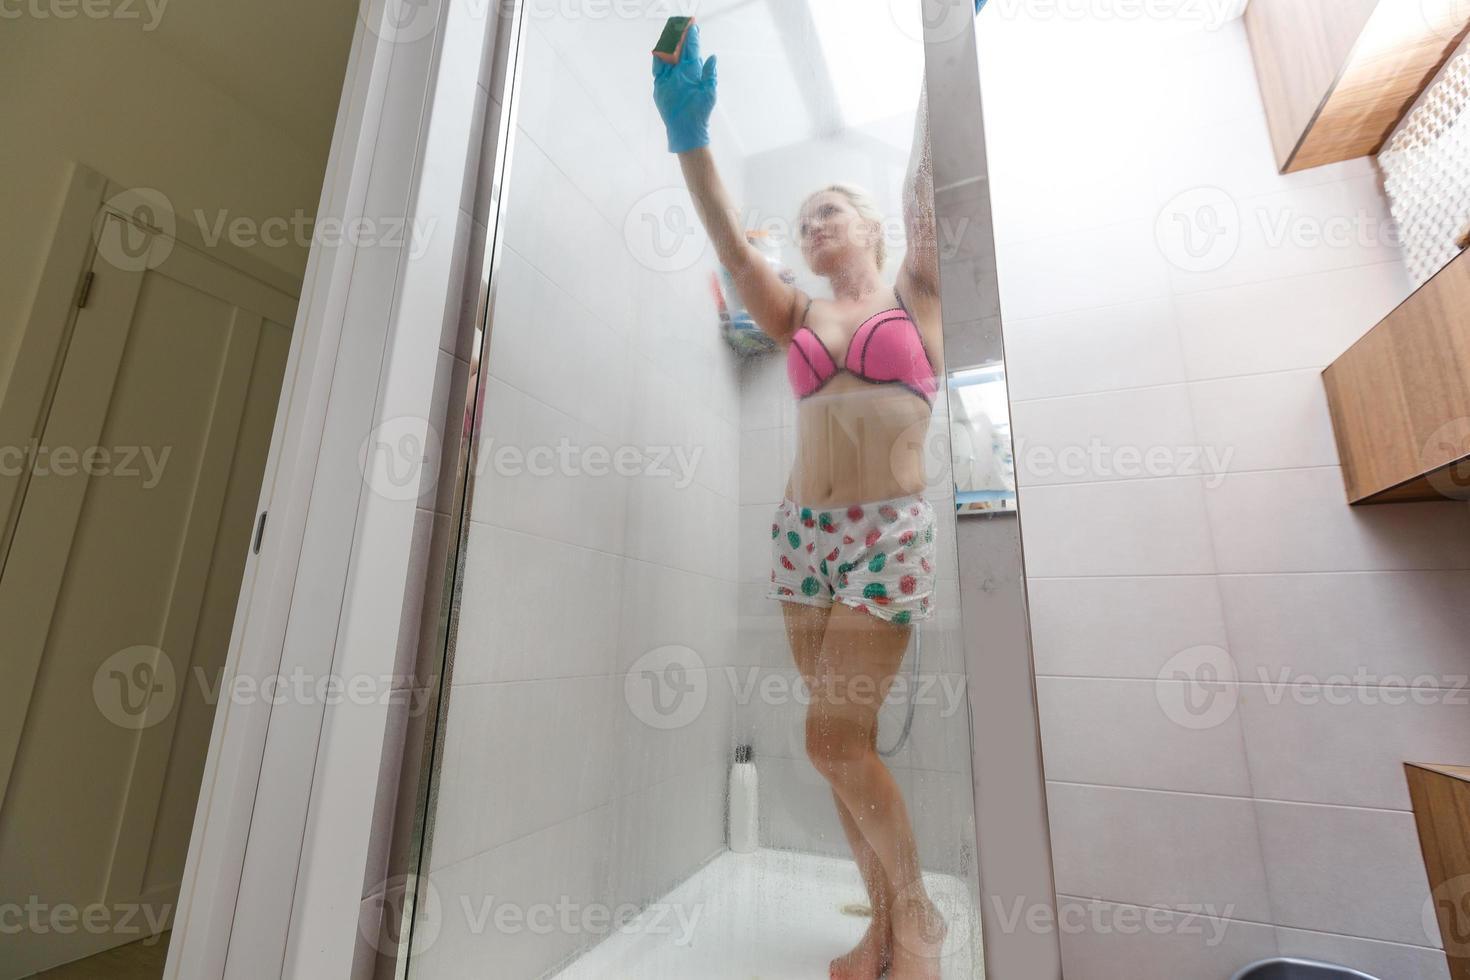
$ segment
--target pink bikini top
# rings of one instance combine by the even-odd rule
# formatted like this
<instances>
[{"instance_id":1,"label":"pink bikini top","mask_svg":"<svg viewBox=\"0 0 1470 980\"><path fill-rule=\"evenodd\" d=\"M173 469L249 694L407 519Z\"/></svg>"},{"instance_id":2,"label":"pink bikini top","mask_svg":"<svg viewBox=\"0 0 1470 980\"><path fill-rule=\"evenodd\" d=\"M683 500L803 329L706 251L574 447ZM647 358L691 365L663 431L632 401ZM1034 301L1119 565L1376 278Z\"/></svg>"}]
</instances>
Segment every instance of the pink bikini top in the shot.
<instances>
[{"instance_id":1,"label":"pink bikini top","mask_svg":"<svg viewBox=\"0 0 1470 980\"><path fill-rule=\"evenodd\" d=\"M899 383L932 404L937 394L936 375L918 328L899 298L900 307L876 314L861 325L852 336L841 367L821 339L804 323L795 334L788 350L787 367L790 384L798 399L804 399L818 392L842 370L866 382L877 384Z\"/></svg>"}]
</instances>

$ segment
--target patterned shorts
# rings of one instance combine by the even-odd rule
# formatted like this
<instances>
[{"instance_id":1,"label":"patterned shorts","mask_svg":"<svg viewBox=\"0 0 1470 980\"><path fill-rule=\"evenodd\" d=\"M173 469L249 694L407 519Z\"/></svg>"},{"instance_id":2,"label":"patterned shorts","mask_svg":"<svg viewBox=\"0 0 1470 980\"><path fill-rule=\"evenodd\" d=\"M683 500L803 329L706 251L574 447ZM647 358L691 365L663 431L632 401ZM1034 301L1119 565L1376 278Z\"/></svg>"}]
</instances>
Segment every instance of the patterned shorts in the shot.
<instances>
[{"instance_id":1,"label":"patterned shorts","mask_svg":"<svg viewBox=\"0 0 1470 980\"><path fill-rule=\"evenodd\" d=\"M928 618L933 603L936 518L931 505L920 495L888 501L828 509L804 507L787 500L778 507L771 527L773 566L768 598L826 608L836 602L871 613L881 619L902 625Z\"/></svg>"}]
</instances>

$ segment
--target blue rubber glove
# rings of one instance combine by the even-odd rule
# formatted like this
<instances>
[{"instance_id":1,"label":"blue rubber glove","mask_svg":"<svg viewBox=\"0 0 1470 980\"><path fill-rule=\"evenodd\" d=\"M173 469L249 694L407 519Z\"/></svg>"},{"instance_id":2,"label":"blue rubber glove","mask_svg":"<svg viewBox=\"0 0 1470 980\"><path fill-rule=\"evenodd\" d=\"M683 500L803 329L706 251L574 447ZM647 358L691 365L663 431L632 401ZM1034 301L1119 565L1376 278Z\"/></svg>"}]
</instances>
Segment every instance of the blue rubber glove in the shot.
<instances>
[{"instance_id":1,"label":"blue rubber glove","mask_svg":"<svg viewBox=\"0 0 1470 980\"><path fill-rule=\"evenodd\" d=\"M695 24L688 32L680 60L676 65L653 57L654 100L667 129L669 152L681 153L707 146L710 142L709 122L717 97L717 68L715 55L703 61L700 56L699 26Z\"/></svg>"}]
</instances>

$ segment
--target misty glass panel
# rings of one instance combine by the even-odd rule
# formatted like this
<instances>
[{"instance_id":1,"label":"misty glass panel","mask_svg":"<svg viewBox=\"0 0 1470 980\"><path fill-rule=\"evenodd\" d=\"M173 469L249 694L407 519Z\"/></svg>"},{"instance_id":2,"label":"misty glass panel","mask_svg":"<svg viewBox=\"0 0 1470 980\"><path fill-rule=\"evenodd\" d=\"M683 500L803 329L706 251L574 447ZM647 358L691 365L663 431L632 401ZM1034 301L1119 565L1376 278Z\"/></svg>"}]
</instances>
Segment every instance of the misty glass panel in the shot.
<instances>
[{"instance_id":1,"label":"misty glass panel","mask_svg":"<svg viewBox=\"0 0 1470 980\"><path fill-rule=\"evenodd\" d=\"M853 950L850 975L948 977L981 976L969 716L960 628L951 448L925 139L915 139L925 65L917 12L834 0L725 0L697 4L699 56L718 56L717 72L686 60L655 71L651 52L671 11L534 2L525 10L511 159L478 394L479 422L425 859L409 963L410 977L815 977ZM707 146L670 152L670 141L698 144L711 93Z\"/></svg>"}]
</instances>

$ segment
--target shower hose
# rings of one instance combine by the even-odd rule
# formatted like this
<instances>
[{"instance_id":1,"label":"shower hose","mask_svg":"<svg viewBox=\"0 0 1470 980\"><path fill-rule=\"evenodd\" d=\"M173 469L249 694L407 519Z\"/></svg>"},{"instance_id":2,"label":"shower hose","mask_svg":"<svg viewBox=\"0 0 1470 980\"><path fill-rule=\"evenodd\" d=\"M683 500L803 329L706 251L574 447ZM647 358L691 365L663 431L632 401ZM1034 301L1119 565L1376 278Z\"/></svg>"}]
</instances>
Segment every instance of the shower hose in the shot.
<instances>
[{"instance_id":1,"label":"shower hose","mask_svg":"<svg viewBox=\"0 0 1470 980\"><path fill-rule=\"evenodd\" d=\"M919 677L922 647L922 631L915 628L912 632L913 642L913 653L911 658L910 681L905 717L898 739L892 747L885 749L880 744L878 748L879 755L884 758L890 758L902 751L910 737L915 711L915 700Z\"/></svg>"}]
</instances>

